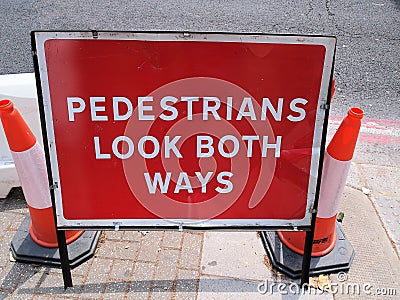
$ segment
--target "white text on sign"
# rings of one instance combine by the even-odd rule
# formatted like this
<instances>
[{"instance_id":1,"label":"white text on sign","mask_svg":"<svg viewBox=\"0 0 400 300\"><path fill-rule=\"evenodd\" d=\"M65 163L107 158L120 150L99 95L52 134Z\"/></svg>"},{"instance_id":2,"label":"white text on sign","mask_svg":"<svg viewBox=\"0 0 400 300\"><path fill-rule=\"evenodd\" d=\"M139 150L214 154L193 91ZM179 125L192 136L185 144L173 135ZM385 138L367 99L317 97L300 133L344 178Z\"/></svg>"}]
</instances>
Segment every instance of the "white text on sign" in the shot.
<instances>
[{"instance_id":1,"label":"white text on sign","mask_svg":"<svg viewBox=\"0 0 400 300\"><path fill-rule=\"evenodd\" d=\"M297 97L288 101L283 98L277 98L273 100L267 97L262 98L260 102L253 102L252 97L244 97L237 99L229 96L223 99L213 96L183 96L179 98L172 96L165 96L158 99L152 96L137 97L136 108L131 100L126 97L96 97L85 99L81 97L67 97L68 118L69 122L79 122L82 113L90 110L90 121L95 122L110 122L125 121L132 119L141 122L153 122L158 118L164 121L174 121L182 118L188 121L240 121L245 119L250 122L257 122L269 120L279 122L284 120L295 123L303 121L306 116L305 105L309 102L305 98ZM125 135L117 135L112 141L111 145L106 145L98 135L93 137L94 155L97 160L108 160L114 157L125 160L137 155L145 159L151 159L159 156L169 159L180 159L184 157L177 145L188 137L180 135L157 137L150 135L138 136L136 141ZM246 135L238 136L226 134L215 140L212 135L198 134L195 141L195 157L200 159L212 157L217 154L225 158L233 158L240 154L252 159L256 145L262 158L274 157L279 159L281 151L282 136L254 135ZM173 190L174 194L184 191L193 194L192 180L196 179L200 184L202 193L206 193L208 183L214 175L214 172L201 173L195 171L195 177L189 175L185 172L180 172ZM169 192L172 172L156 172L151 174L146 172L143 174L149 194L154 194L158 191L164 194ZM229 171L222 171L215 175L219 186L214 189L219 193L229 193L234 189L230 178L235 175ZM194 106L201 107L201 111L194 112ZM179 109L175 106L184 104L184 109ZM241 144L245 149L241 150Z\"/></svg>"}]
</instances>

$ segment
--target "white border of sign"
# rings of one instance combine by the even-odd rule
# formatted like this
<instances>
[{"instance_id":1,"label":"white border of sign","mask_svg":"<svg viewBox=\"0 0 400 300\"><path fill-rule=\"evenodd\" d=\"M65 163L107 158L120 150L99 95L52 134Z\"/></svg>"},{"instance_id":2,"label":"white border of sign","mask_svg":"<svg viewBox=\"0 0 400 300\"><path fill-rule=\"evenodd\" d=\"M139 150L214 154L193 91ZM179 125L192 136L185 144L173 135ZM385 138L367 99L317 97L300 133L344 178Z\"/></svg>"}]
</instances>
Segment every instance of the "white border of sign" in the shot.
<instances>
[{"instance_id":1,"label":"white border of sign","mask_svg":"<svg viewBox=\"0 0 400 300\"><path fill-rule=\"evenodd\" d=\"M37 59L42 90L42 97L47 135L43 140L47 140L49 150L52 180L55 184L54 192L57 220L57 227L62 228L106 228L110 227L118 229L119 227L148 228L152 227L204 229L211 228L225 229L234 228L248 229L261 228L285 228L310 227L316 191L325 113L334 58L336 41L335 37L314 36L276 35L250 34L210 33L144 32L34 32ZM238 42L265 43L321 45L326 48L325 58L315 124L314 136L306 211L305 218L292 220L272 219L261 220L243 219L181 220L151 219L110 219L88 220L69 220L64 218L62 204L62 197L58 165L56 148L57 144L54 133L49 85L44 47L45 41L53 39L80 39L91 40L95 38L101 40L131 40L154 41L175 41Z\"/></svg>"}]
</instances>

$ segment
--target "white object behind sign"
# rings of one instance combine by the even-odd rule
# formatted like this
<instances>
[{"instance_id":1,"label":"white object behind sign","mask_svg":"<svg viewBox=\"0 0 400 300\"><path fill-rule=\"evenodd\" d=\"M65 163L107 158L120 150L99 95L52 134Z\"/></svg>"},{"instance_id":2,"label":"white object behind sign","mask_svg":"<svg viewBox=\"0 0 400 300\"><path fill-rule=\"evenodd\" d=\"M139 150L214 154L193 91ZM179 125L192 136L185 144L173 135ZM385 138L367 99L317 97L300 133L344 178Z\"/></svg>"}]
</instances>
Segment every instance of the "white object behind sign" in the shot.
<instances>
[{"instance_id":1,"label":"white object behind sign","mask_svg":"<svg viewBox=\"0 0 400 300\"><path fill-rule=\"evenodd\" d=\"M23 117L41 145L43 145L41 131L36 88L35 77L34 73L23 73L21 74L16 74L0 75L0 99L8 99L12 101ZM2 126L0 126L0 198L6 197L12 187L20 186L20 184L4 131Z\"/></svg>"}]
</instances>

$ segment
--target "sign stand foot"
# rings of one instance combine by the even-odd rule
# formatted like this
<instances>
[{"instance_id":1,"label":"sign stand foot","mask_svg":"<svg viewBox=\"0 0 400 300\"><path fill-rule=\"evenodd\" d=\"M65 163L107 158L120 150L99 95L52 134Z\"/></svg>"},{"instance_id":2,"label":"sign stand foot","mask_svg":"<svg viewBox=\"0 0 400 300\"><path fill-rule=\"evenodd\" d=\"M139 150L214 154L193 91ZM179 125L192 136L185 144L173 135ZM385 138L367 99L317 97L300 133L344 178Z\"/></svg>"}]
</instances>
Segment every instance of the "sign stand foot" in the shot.
<instances>
[{"instance_id":1,"label":"sign stand foot","mask_svg":"<svg viewBox=\"0 0 400 300\"><path fill-rule=\"evenodd\" d=\"M30 218L28 215L22 223L18 231L13 238L11 242L10 248L12 255L16 260L16 261L28 263L36 263L56 267L62 267L62 259L58 248L47 248L39 245L33 241L29 233ZM71 268L75 268L92 257L96 249L101 233L101 231L85 231L78 239L66 246L69 258L69 264Z\"/></svg>"},{"instance_id":2,"label":"sign stand foot","mask_svg":"<svg viewBox=\"0 0 400 300\"><path fill-rule=\"evenodd\" d=\"M334 273L342 271L348 271L355 256L355 251L346 237L339 223L336 223L337 241L333 250L326 255L319 257L311 257L309 271L309 275L325 274L330 273ZM298 279L302 277L303 273L303 256L292 251L281 242L276 232L271 232L263 231L261 233L261 237L264 247L273 267L282 273L293 279Z\"/></svg>"}]
</instances>

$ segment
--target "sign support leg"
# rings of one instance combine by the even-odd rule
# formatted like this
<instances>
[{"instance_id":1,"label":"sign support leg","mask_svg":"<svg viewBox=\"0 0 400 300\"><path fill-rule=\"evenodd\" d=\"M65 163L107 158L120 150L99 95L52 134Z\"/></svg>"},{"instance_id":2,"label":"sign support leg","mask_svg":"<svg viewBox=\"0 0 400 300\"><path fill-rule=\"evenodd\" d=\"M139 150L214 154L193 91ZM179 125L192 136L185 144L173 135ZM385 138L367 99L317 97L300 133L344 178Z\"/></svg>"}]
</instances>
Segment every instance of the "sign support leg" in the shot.
<instances>
[{"instance_id":1,"label":"sign support leg","mask_svg":"<svg viewBox=\"0 0 400 300\"><path fill-rule=\"evenodd\" d=\"M65 232L64 230L58 230L57 228L57 237L58 241L61 265L63 277L64 285L64 289L66 289L73 286L71 274L71 270L69 262L67 245L66 241Z\"/></svg>"},{"instance_id":2,"label":"sign support leg","mask_svg":"<svg viewBox=\"0 0 400 300\"><path fill-rule=\"evenodd\" d=\"M302 263L302 265L301 286L302 286L309 283L310 269L311 260L312 256L312 249L315 229L317 216L317 210L318 209L313 209L311 220L311 227L310 231L307 231L306 234L304 246L304 251ZM316 200L314 206L316 208L318 205L321 176L319 175L318 181L317 184L317 189Z\"/></svg>"},{"instance_id":3,"label":"sign support leg","mask_svg":"<svg viewBox=\"0 0 400 300\"><path fill-rule=\"evenodd\" d=\"M312 249L312 245L314 233L314 230L310 231L307 231L306 234L304 249L304 252L302 264L301 287L302 286L309 283L310 268Z\"/></svg>"},{"instance_id":4,"label":"sign support leg","mask_svg":"<svg viewBox=\"0 0 400 300\"><path fill-rule=\"evenodd\" d=\"M317 181L315 198L314 205L312 212L311 221L311 230L306 232L306 236L304 246L304 251L302 265L301 285L308 284L309 282L310 268L312 253L312 249L315 229L317 216L318 206L322 176L322 172L324 159L326 138L327 134L328 123L329 113L329 105L331 101L332 93L332 88L335 88L332 84L333 80L333 70L330 76L330 82L328 90L327 108L325 108L325 112L320 153L320 158ZM332 70L334 65L332 61Z\"/></svg>"}]
</instances>

